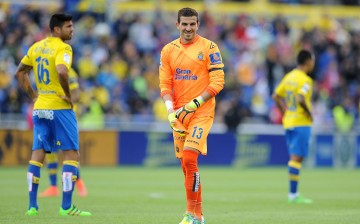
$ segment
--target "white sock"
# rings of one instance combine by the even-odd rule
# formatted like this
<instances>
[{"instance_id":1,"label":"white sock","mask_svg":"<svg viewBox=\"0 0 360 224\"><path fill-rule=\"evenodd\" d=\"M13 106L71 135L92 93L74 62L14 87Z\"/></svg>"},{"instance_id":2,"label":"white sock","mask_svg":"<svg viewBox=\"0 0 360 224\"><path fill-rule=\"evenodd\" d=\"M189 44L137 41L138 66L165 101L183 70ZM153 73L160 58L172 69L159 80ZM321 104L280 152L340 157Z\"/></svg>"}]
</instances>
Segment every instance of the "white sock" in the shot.
<instances>
[{"instance_id":1,"label":"white sock","mask_svg":"<svg viewBox=\"0 0 360 224\"><path fill-rule=\"evenodd\" d=\"M294 198L298 197L299 193L298 192L296 193L290 193L288 194L288 198L291 200L296 199Z\"/></svg>"}]
</instances>

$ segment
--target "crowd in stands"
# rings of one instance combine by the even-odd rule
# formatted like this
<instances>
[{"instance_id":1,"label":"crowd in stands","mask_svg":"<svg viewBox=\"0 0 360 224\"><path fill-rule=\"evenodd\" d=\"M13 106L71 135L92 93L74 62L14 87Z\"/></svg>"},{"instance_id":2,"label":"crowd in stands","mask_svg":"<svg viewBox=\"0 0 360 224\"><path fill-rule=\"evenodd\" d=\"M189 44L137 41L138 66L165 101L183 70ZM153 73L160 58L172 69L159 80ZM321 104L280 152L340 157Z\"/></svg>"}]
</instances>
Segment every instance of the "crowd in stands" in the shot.
<instances>
[{"instance_id":1,"label":"crowd in stands","mask_svg":"<svg viewBox=\"0 0 360 224\"><path fill-rule=\"evenodd\" d=\"M225 122L231 130L246 117L254 121L270 123L280 123L281 118L271 98L274 89L284 74L296 66L296 52L302 48L312 49L316 56L316 68L312 75L315 81L314 92L314 122L320 124L333 121L332 109L340 104L347 113L356 118L358 114L358 105L360 94L360 30L359 21L341 20L324 15L318 23L307 23L300 27L290 27L288 18L277 15L270 17L254 17L244 14L213 15L206 11L201 13L199 34L216 42L221 50L225 67L226 81L225 88L217 97L216 122ZM122 13L114 21L108 21L104 15L89 13L74 13L75 32L71 43L74 53L73 67L78 74L81 90L79 120L84 119L92 113L104 114L107 120L125 119L143 121L166 120L167 116L159 94L158 79L158 70L160 50L165 44L178 37L179 33L175 26L176 13L159 11L143 13ZM27 96L19 90L14 75L17 66L31 44L49 35L48 23L50 15L45 9L33 9L25 7L10 7L6 11L0 8L0 113L18 113L27 114L32 104Z\"/></svg>"}]
</instances>

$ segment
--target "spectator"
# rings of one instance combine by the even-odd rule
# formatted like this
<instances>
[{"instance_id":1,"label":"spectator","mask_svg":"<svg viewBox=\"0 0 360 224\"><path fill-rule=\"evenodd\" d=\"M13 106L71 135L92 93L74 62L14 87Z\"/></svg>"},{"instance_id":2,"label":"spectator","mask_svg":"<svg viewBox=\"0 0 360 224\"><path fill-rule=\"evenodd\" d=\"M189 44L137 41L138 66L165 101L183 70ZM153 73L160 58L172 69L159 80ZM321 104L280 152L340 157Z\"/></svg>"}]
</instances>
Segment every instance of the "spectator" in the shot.
<instances>
[{"instance_id":1,"label":"spectator","mask_svg":"<svg viewBox=\"0 0 360 224\"><path fill-rule=\"evenodd\" d=\"M337 105L342 105L345 98L349 100L352 105L356 105L360 97L360 33L357 27L358 20L341 20L333 18L330 14L319 15L319 21L308 20L302 27L294 26L293 19L278 15L258 18L243 14L230 13L216 17L206 11L200 15L202 25L198 32L210 36L221 48L225 66L226 80L225 88L217 97L218 106L215 121L224 123L233 114L237 114L239 109L246 112L240 116L249 116L264 122L276 123L280 120L269 98L273 92L274 87L285 73L294 66L294 51L300 48L312 50L318 59L314 79L318 82L313 92L317 99L314 104L315 112L314 116L322 121L333 121L332 108ZM78 11L78 2L70 6L69 1L64 0L66 8L75 12L77 36L72 42L75 57L73 65L80 75L79 80L82 90L80 109L86 113L100 105L103 115L111 115L113 120L118 116L145 115L146 120L162 119L156 116L158 94L156 90L158 85L157 70L159 63L159 52L163 45L171 40L179 32L170 25L173 24L171 12L157 10L152 14L147 12L135 14L130 12L123 13L113 20L104 20L103 12L90 12ZM45 36L48 31L44 22L50 14L44 10L18 5L16 7L0 8L0 99L1 113L26 113L28 104L22 95L12 90L17 84L13 77L15 65L28 49L31 44ZM240 100L233 104L234 97ZM92 97L95 92L100 94L96 97ZM234 113L229 108L237 108Z\"/></svg>"}]
</instances>

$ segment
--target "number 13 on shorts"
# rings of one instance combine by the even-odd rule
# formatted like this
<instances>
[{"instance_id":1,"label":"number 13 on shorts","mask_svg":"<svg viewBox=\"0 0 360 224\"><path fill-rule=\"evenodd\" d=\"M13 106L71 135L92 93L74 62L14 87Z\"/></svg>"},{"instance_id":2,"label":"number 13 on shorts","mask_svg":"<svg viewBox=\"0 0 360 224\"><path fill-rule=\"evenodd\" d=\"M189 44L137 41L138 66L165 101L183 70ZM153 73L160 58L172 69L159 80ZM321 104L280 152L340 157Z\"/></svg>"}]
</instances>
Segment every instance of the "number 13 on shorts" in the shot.
<instances>
[{"instance_id":1,"label":"number 13 on shorts","mask_svg":"<svg viewBox=\"0 0 360 224\"><path fill-rule=\"evenodd\" d=\"M190 133L185 136L181 136L176 133L174 133L174 147L175 153L177 158L182 158L183 151L184 147L189 147L198 150L201 154L206 155L207 153L207 137L209 133L213 123L213 117L208 116L206 117L193 117L187 127L188 132Z\"/></svg>"},{"instance_id":2,"label":"number 13 on shorts","mask_svg":"<svg viewBox=\"0 0 360 224\"><path fill-rule=\"evenodd\" d=\"M192 137L193 138L201 139L202 137L203 132L203 128L196 126L193 128Z\"/></svg>"},{"instance_id":3,"label":"number 13 on shorts","mask_svg":"<svg viewBox=\"0 0 360 224\"><path fill-rule=\"evenodd\" d=\"M196 117L195 119L193 116L188 127L189 134L187 135L185 140L184 147L190 147L198 150L201 154L206 155L207 153L207 138L213 123L213 117L207 116L203 117Z\"/></svg>"}]
</instances>

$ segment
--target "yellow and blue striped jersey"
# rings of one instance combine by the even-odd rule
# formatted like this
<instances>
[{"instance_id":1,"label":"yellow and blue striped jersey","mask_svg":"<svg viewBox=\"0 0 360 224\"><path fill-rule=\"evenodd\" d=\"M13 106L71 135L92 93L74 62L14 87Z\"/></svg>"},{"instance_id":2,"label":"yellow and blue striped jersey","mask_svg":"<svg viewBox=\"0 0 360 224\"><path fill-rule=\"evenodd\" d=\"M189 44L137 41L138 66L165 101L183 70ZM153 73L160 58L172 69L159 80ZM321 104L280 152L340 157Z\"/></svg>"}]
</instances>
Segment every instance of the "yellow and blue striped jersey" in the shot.
<instances>
[{"instance_id":1,"label":"yellow and blue striped jersey","mask_svg":"<svg viewBox=\"0 0 360 224\"><path fill-rule=\"evenodd\" d=\"M305 114L304 110L297 101L298 94L303 95L305 99L305 102L311 112L312 108L311 101L313 80L306 74L302 71L298 69L294 69L286 74L275 91L276 94L286 99L286 111L283 118L283 125L285 129L294 127L305 126L311 126L312 122Z\"/></svg>"},{"instance_id":2,"label":"yellow and blue striped jersey","mask_svg":"<svg viewBox=\"0 0 360 224\"><path fill-rule=\"evenodd\" d=\"M48 37L32 45L28 51L27 56L26 54L20 62L24 64L33 67L38 95L38 98L34 105L34 109L48 109L52 110L67 109L71 109L71 105L58 96L66 96L60 84L58 74L56 70L56 65L63 64L70 70L72 62L72 50L71 46L62 41L60 38L54 37Z\"/></svg>"}]
</instances>

